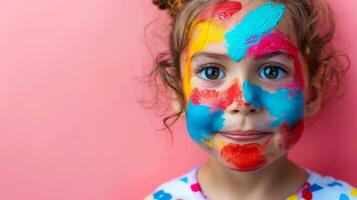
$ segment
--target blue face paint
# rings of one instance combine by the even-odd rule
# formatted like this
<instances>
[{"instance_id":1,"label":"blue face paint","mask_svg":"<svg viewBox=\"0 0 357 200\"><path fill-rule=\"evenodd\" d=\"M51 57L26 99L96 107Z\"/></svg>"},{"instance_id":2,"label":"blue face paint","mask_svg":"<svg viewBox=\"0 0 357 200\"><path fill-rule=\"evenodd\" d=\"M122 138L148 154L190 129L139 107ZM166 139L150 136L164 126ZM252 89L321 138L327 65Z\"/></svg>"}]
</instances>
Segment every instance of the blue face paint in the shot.
<instances>
[{"instance_id":1,"label":"blue face paint","mask_svg":"<svg viewBox=\"0 0 357 200\"><path fill-rule=\"evenodd\" d=\"M212 112L210 107L203 105L196 105L192 103L192 100L190 100L187 108L186 115L186 123L188 131L191 137L195 142L200 143L204 141L209 141L212 135L222 129L224 124L224 120L223 116L224 112L221 110L214 111Z\"/></svg>"},{"instance_id":2,"label":"blue face paint","mask_svg":"<svg viewBox=\"0 0 357 200\"><path fill-rule=\"evenodd\" d=\"M275 4L270 1L258 7L254 10L250 12L236 25L229 31L225 34L225 38L227 42L227 47L228 55L236 62L240 62L247 53L248 48L257 44L258 44L263 36L271 32L278 24L282 18L284 14L285 10L285 6L282 4Z\"/></svg>"},{"instance_id":3,"label":"blue face paint","mask_svg":"<svg viewBox=\"0 0 357 200\"><path fill-rule=\"evenodd\" d=\"M288 123L288 128L290 128L303 118L303 110L304 106L303 93L301 89L297 90L293 88L278 88L275 92L271 93L267 91L256 85L252 84L247 80L243 82L243 90L244 98L246 102L252 104L254 107L259 108L263 107L267 110L270 116L276 118L270 122L270 126L274 127L278 127L284 123Z\"/></svg>"}]
</instances>

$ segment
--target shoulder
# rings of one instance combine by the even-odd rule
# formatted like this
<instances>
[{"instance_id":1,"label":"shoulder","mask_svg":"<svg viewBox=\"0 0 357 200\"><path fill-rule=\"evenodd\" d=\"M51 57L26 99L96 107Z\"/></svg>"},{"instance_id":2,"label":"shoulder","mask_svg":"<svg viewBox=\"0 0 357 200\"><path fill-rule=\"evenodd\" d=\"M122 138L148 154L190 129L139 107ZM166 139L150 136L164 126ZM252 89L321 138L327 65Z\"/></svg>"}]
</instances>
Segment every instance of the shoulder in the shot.
<instances>
[{"instance_id":1,"label":"shoulder","mask_svg":"<svg viewBox=\"0 0 357 200\"><path fill-rule=\"evenodd\" d=\"M323 176L317 173L310 170L307 170L309 174L309 177L307 181L306 187L301 193L302 196L308 196L312 198L310 199L317 200L323 200L327 199L334 200L357 200L357 191L355 187L344 181L336 179L330 176Z\"/></svg>"},{"instance_id":2,"label":"shoulder","mask_svg":"<svg viewBox=\"0 0 357 200\"><path fill-rule=\"evenodd\" d=\"M200 188L197 182L196 176L197 168L194 168L185 174L161 184L154 192L148 195L145 199L146 200L180 200L178 199L187 200L192 200L201 199L199 198L195 198L197 197L195 193L196 191L200 191Z\"/></svg>"}]
</instances>

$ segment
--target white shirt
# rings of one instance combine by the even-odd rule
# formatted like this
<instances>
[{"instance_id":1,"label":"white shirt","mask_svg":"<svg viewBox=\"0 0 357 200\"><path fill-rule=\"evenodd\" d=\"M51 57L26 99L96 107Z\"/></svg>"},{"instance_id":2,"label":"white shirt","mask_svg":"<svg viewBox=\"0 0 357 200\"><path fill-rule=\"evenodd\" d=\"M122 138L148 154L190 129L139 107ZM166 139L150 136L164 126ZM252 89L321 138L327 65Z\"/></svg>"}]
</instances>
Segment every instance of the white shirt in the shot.
<instances>
[{"instance_id":1,"label":"white shirt","mask_svg":"<svg viewBox=\"0 0 357 200\"><path fill-rule=\"evenodd\" d=\"M357 189L353 187L347 183L343 181L334 179L333 177L327 176L322 176L319 174L308 169L305 170L308 172L308 178L305 184L297 193L292 195L287 198L287 200L357 200ZM197 174L198 168L195 168L187 173L179 177L164 183L160 186L151 194L146 197L145 200L209 200L202 191L197 179Z\"/></svg>"}]
</instances>

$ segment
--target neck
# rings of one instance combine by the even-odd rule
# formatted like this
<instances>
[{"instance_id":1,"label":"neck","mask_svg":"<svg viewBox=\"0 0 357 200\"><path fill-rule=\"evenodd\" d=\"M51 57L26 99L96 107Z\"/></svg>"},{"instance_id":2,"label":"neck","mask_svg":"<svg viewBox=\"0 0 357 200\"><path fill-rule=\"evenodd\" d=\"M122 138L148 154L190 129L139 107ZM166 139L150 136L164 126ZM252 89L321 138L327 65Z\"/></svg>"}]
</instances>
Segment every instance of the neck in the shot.
<instances>
[{"instance_id":1,"label":"neck","mask_svg":"<svg viewBox=\"0 0 357 200\"><path fill-rule=\"evenodd\" d=\"M210 192L212 197L217 197L218 193L226 195L226 197L212 198L213 199L238 199L233 197L239 196L243 199L279 199L285 198L291 194L295 193L305 182L307 175L305 171L288 160L286 155L281 157L262 169L249 172L244 172L233 170L221 164L214 158L210 157L208 162L198 171L198 178L204 192L210 197ZM215 195L215 191L219 192Z\"/></svg>"}]
</instances>

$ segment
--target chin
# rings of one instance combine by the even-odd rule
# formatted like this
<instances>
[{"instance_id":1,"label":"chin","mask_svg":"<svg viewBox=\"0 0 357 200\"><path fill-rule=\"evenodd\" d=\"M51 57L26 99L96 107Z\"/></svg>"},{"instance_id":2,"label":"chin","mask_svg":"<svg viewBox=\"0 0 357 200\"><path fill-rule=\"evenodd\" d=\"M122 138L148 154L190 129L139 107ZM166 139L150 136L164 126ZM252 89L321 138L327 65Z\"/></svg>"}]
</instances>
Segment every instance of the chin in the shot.
<instances>
[{"instance_id":1,"label":"chin","mask_svg":"<svg viewBox=\"0 0 357 200\"><path fill-rule=\"evenodd\" d=\"M233 166L233 168L238 170L241 171L250 171L255 170L264 166L267 162L266 155L265 157L263 149L260 144L252 143L242 145L233 143L231 143L226 145L221 149L220 150L219 155L229 166Z\"/></svg>"},{"instance_id":2,"label":"chin","mask_svg":"<svg viewBox=\"0 0 357 200\"><path fill-rule=\"evenodd\" d=\"M262 152L259 146L252 145L246 146L242 146L231 144L233 145L228 145L221 149L218 154L218 161L223 165L235 171L244 172L252 172L261 170L265 168L283 156L285 154L282 152Z\"/></svg>"},{"instance_id":3,"label":"chin","mask_svg":"<svg viewBox=\"0 0 357 200\"><path fill-rule=\"evenodd\" d=\"M244 163L239 162L237 163L233 163L232 161L228 161L221 157L218 159L221 165L230 169L234 171L241 172L256 172L264 169L268 167L272 164L277 160L279 159L279 157L275 157L275 158L270 157L269 159L265 158L264 160L258 160L254 162L251 161L246 163L242 162Z\"/></svg>"},{"instance_id":4,"label":"chin","mask_svg":"<svg viewBox=\"0 0 357 200\"><path fill-rule=\"evenodd\" d=\"M262 163L258 165L252 166L234 166L231 164L226 163L225 166L231 169L232 170L239 172L251 172L258 171L262 169L266 166L266 163Z\"/></svg>"}]
</instances>

